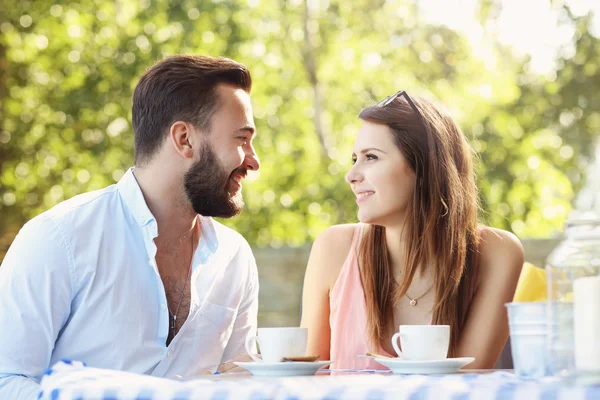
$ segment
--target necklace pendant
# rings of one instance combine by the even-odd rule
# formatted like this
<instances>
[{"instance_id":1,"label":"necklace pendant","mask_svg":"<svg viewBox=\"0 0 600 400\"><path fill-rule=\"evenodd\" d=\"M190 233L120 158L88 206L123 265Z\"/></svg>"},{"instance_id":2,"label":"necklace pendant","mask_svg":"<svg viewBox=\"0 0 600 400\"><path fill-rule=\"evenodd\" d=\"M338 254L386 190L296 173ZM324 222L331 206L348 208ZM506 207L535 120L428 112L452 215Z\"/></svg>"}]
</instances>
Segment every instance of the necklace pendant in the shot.
<instances>
[{"instance_id":1,"label":"necklace pendant","mask_svg":"<svg viewBox=\"0 0 600 400\"><path fill-rule=\"evenodd\" d=\"M415 306L417 305L417 301L415 299L411 299L409 303L411 306Z\"/></svg>"}]
</instances>

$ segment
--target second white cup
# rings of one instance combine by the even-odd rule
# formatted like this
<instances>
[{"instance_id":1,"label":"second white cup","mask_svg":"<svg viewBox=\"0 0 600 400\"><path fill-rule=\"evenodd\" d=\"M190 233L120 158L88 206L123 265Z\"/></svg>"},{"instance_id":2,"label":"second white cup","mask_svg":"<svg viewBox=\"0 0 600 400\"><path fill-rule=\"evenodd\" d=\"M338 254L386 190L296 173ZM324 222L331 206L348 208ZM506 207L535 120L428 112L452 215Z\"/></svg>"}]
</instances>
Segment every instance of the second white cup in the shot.
<instances>
[{"instance_id":1,"label":"second white cup","mask_svg":"<svg viewBox=\"0 0 600 400\"><path fill-rule=\"evenodd\" d=\"M392 337L392 344L394 349L400 358L411 360L439 360L447 358L450 336L450 325L399 325L399 332ZM398 339L399 337L402 350L398 347Z\"/></svg>"},{"instance_id":2,"label":"second white cup","mask_svg":"<svg viewBox=\"0 0 600 400\"><path fill-rule=\"evenodd\" d=\"M305 355L307 344L308 332L308 328L286 327L278 327L274 328L258 328L258 335L255 337L250 337L246 343L246 350L255 362L265 362L270 363L281 362L284 357L300 357ZM262 359L258 358L252 349L254 348L254 341L258 342Z\"/></svg>"}]
</instances>

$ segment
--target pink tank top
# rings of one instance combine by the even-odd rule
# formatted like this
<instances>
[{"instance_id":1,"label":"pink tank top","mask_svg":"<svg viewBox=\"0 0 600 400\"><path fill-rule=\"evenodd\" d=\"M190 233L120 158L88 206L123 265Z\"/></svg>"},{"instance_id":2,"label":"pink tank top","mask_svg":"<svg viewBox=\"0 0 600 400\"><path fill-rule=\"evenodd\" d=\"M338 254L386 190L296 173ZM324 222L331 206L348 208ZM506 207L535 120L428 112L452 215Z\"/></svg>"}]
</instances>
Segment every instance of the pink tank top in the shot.
<instances>
[{"instance_id":1,"label":"pink tank top","mask_svg":"<svg viewBox=\"0 0 600 400\"><path fill-rule=\"evenodd\" d=\"M354 232L350 250L334 286L330 293L330 316L329 320L331 332L330 349L330 358L333 362L330 369L388 369L371 358L360 358L356 355L364 355L368 352L376 352L380 354L395 357L386 352L378 345L379 349L374 351L371 347L368 339L367 326L367 314L365 296L361 280L357 257L357 245L360 239L362 225L359 224Z\"/></svg>"},{"instance_id":2,"label":"pink tank top","mask_svg":"<svg viewBox=\"0 0 600 400\"><path fill-rule=\"evenodd\" d=\"M364 358L356 357L373 351L368 339L367 326L367 315L365 295L361 280L357 256L357 246L361 237L363 225L359 224L354 232L351 246L347 257L342 267L336 283L330 293L330 316L329 320L331 333L330 346L330 358L333 362L330 369L388 369L371 358ZM475 278L474 276L468 289L467 297L470 304L475 294ZM383 355L394 357L381 348L379 343L377 353Z\"/></svg>"}]
</instances>

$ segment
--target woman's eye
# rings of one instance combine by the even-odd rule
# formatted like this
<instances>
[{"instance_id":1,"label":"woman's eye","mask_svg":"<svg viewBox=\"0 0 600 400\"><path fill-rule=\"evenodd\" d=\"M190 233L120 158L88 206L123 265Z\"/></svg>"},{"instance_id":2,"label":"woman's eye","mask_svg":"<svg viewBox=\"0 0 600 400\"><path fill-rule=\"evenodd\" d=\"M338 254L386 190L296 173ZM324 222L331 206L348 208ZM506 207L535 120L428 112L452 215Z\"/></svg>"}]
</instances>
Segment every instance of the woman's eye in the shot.
<instances>
[{"instance_id":1,"label":"woman's eye","mask_svg":"<svg viewBox=\"0 0 600 400\"><path fill-rule=\"evenodd\" d=\"M238 138L240 141L242 146L244 146L248 143L248 139L245 137L240 137Z\"/></svg>"},{"instance_id":2,"label":"woman's eye","mask_svg":"<svg viewBox=\"0 0 600 400\"><path fill-rule=\"evenodd\" d=\"M378 157L376 155L367 153L365 156L366 161L369 161L378 159ZM352 163L353 165L356 164L357 160L357 157L353 157L352 159Z\"/></svg>"}]
</instances>

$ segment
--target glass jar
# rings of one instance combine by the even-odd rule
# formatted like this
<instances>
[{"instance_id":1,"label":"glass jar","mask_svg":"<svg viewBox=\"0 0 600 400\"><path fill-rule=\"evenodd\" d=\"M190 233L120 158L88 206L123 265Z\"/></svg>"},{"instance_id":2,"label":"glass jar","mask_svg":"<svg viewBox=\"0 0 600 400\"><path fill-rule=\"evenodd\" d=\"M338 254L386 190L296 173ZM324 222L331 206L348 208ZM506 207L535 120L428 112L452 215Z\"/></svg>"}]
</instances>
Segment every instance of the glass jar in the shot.
<instances>
[{"instance_id":1,"label":"glass jar","mask_svg":"<svg viewBox=\"0 0 600 400\"><path fill-rule=\"evenodd\" d=\"M565 226L566 239L561 242L548 257L546 266L548 305L547 311L548 319L548 337L547 341L548 351L548 361L547 370L550 375L569 375L575 372L575 339L573 301L574 297L573 286L575 279L585 277L600 276L600 218L596 219L572 220L567 222Z\"/></svg>"}]
</instances>

